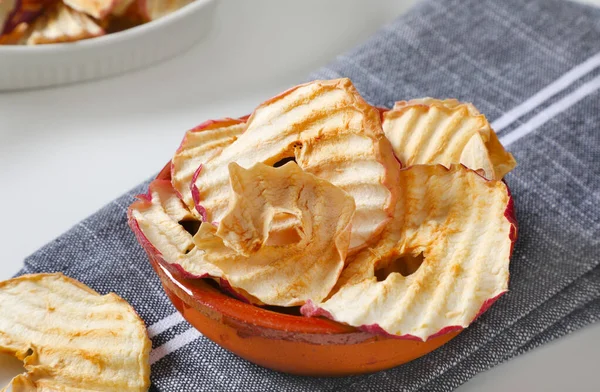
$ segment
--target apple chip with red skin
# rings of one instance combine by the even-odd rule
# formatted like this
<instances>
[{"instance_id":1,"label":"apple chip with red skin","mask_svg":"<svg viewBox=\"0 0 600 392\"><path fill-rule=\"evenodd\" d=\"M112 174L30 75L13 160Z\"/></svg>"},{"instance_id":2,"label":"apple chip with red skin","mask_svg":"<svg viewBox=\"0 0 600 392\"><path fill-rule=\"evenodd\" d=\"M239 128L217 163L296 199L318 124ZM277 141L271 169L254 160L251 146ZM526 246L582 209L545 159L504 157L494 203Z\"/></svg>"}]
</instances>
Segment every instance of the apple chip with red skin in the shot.
<instances>
[{"instance_id":1,"label":"apple chip with red skin","mask_svg":"<svg viewBox=\"0 0 600 392\"><path fill-rule=\"evenodd\" d=\"M171 165L171 176L173 186L180 196L184 203L193 209L194 203L190 187L193 178L199 167L222 149L235 141L240 134L246 129L245 121L238 119L225 118L220 120L210 120L186 132L185 136L180 146L173 157Z\"/></svg>"},{"instance_id":2,"label":"apple chip with red skin","mask_svg":"<svg viewBox=\"0 0 600 392\"><path fill-rule=\"evenodd\" d=\"M104 30L91 18L85 14L72 9L60 2L55 4L36 19L30 29L30 33L24 38L25 44L30 45L71 42L99 36L104 34Z\"/></svg>"},{"instance_id":3,"label":"apple chip with red skin","mask_svg":"<svg viewBox=\"0 0 600 392\"><path fill-rule=\"evenodd\" d=\"M324 315L338 321L372 332L380 332L408 339L426 340L439 334L466 327L508 289L509 261L516 235L516 225L512 215L512 200L505 184L499 181L489 181L463 166L453 165L448 169L440 165L418 165L401 170L398 186L399 195L394 218L386 228L378 244L357 254L343 272L330 298L320 304L310 303L301 309L306 316ZM403 265L403 258L413 265Z\"/></svg>"},{"instance_id":4,"label":"apple chip with red skin","mask_svg":"<svg viewBox=\"0 0 600 392\"><path fill-rule=\"evenodd\" d=\"M0 38L11 33L16 28L23 23L29 23L39 15L49 0L2 0L0 3Z\"/></svg>"},{"instance_id":5,"label":"apple chip with red skin","mask_svg":"<svg viewBox=\"0 0 600 392\"><path fill-rule=\"evenodd\" d=\"M222 271L212 264L205 261L204 256L205 252L194 245L193 238L201 224L189 211L178 197L169 180L157 179L150 184L148 194L139 196L139 200L131 205L128 212L130 226L145 249L151 257L160 257L162 261L176 268L188 277L222 277Z\"/></svg>"},{"instance_id":6,"label":"apple chip with red skin","mask_svg":"<svg viewBox=\"0 0 600 392\"><path fill-rule=\"evenodd\" d=\"M391 217L395 203L395 192L392 185L396 180L399 165L394 156L390 144L383 133L379 111L365 102L348 79L326 81L316 81L295 87L267 101L258 107L248 120L246 130L235 141L202 165L192 187L197 213L204 215L207 221L217 224L222 220L228 208L230 194L228 164L234 162L246 168L258 163L276 165L282 161L294 159L302 169L337 186L354 198L356 209L353 220L350 248L349 252L354 253L375 240ZM280 223L284 227L288 223L284 220Z\"/></svg>"},{"instance_id":7,"label":"apple chip with red skin","mask_svg":"<svg viewBox=\"0 0 600 392\"><path fill-rule=\"evenodd\" d=\"M150 385L150 373L149 356L151 345L144 323L126 301L114 294L101 295L83 284L59 273L24 275L0 283L0 352L10 354L23 361L26 372L15 377L3 391L61 391L65 392L102 391L147 391Z\"/></svg>"},{"instance_id":8,"label":"apple chip with red skin","mask_svg":"<svg viewBox=\"0 0 600 392\"><path fill-rule=\"evenodd\" d=\"M183 203L169 180L161 178L153 181L149 186L148 194L138 196L138 200L129 207L128 214L128 223L132 230L150 258L173 270L187 278L214 278L224 289L245 302L262 305L261 301L240 289L233 289L229 283L225 281L224 274L220 268L206 260L206 251L195 245L194 240L202 224L196 217L192 215ZM221 240L214 235L214 229L210 234L217 242ZM209 238L204 234L205 241Z\"/></svg>"},{"instance_id":9,"label":"apple chip with red skin","mask_svg":"<svg viewBox=\"0 0 600 392\"><path fill-rule=\"evenodd\" d=\"M441 164L448 167L452 164L461 163L474 170L479 171L488 179L501 179L517 165L513 156L504 149L485 117L471 103L462 103L454 99L441 100L430 98L397 102L393 109L384 113L383 128L386 136L390 141L397 157L405 167L420 164Z\"/></svg>"},{"instance_id":10,"label":"apple chip with red skin","mask_svg":"<svg viewBox=\"0 0 600 392\"><path fill-rule=\"evenodd\" d=\"M205 259L221 269L224 277L234 289L240 289L268 305L285 306L303 305L307 300L320 301L326 297L334 286L344 266L351 234L351 221L355 208L353 198L334 185L303 171L292 161L277 169L260 163L247 170L232 162L229 166L232 196L228 209L216 230L213 225L203 224L194 240L197 247L205 251ZM276 225L275 238L269 237ZM281 230L282 225L286 227L286 231Z\"/></svg>"},{"instance_id":11,"label":"apple chip with red skin","mask_svg":"<svg viewBox=\"0 0 600 392\"><path fill-rule=\"evenodd\" d=\"M25 23L21 23L13 29L10 33L0 35L0 45L15 45L20 44L25 36L28 32L29 26Z\"/></svg>"},{"instance_id":12,"label":"apple chip with red skin","mask_svg":"<svg viewBox=\"0 0 600 392\"><path fill-rule=\"evenodd\" d=\"M344 266L350 235L350 223L354 209L353 199L344 192L329 183L303 171L293 162L278 168L258 164L248 170L231 163L232 198L230 207L218 230L211 224L201 224L197 232L192 234L185 229L182 223L193 219L167 180L156 180L151 183L149 193L130 206L129 222L139 241L152 257L157 257L191 277L211 277L224 279L234 292L251 303L284 306L302 305L308 300L321 301L334 286ZM283 222L289 222L287 233L280 230ZM228 247L217 234L222 235L232 247ZM277 227L274 239L271 236L274 223Z\"/></svg>"}]
</instances>

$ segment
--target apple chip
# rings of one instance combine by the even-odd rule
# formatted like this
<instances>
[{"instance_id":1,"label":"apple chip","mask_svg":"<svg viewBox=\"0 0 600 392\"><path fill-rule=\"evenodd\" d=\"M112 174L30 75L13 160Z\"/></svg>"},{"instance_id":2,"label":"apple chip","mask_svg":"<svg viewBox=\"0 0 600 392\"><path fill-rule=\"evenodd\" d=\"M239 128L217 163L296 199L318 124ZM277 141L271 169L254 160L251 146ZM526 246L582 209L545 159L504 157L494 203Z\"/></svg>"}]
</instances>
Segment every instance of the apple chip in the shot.
<instances>
[{"instance_id":1,"label":"apple chip","mask_svg":"<svg viewBox=\"0 0 600 392\"><path fill-rule=\"evenodd\" d=\"M141 11L147 20L154 20L160 18L169 14L193 2L195 0L139 0Z\"/></svg>"},{"instance_id":2,"label":"apple chip","mask_svg":"<svg viewBox=\"0 0 600 392\"><path fill-rule=\"evenodd\" d=\"M206 262L204 258L205 252L194 245L193 236L197 233L201 223L196 217L192 215L178 197L169 180L155 180L150 184L148 195L138 196L139 200L133 203L129 209L129 223L137 238L147 251L176 267L191 277L222 277L222 271L212 264Z\"/></svg>"},{"instance_id":3,"label":"apple chip","mask_svg":"<svg viewBox=\"0 0 600 392\"><path fill-rule=\"evenodd\" d=\"M229 166L232 194L229 207L216 231L213 225L203 224L195 240L197 246L206 252L205 259L221 269L224 277L233 288L242 290L268 305L287 306L303 305L307 300L320 301L326 297L334 286L344 265L350 238L351 221L354 211L354 202L351 196L332 184L303 171L292 161L277 169L260 163L247 170L232 162ZM274 223L278 224L276 240L271 239L270 235ZM280 229L283 222L287 222L288 234L283 236Z\"/></svg>"},{"instance_id":4,"label":"apple chip","mask_svg":"<svg viewBox=\"0 0 600 392\"><path fill-rule=\"evenodd\" d=\"M14 378L5 390L10 391L146 391L150 385L150 373L149 356L151 345L143 322L127 302L115 294L101 295L79 282L59 273L26 275L0 283L0 352L8 353L23 361L26 372Z\"/></svg>"},{"instance_id":5,"label":"apple chip","mask_svg":"<svg viewBox=\"0 0 600 392\"><path fill-rule=\"evenodd\" d=\"M379 111L366 103L348 79L317 81L295 87L267 101L257 108L247 121L246 131L234 142L203 164L192 186L197 213L205 215L206 220L217 224L223 219L228 207L230 195L228 164L234 162L247 169L257 163L276 166L294 159L302 169L332 183L353 197L356 205L352 226L350 253L355 252L375 240L391 217L395 203L395 195L391 185L395 182L399 167L389 143L382 131Z\"/></svg>"},{"instance_id":6,"label":"apple chip","mask_svg":"<svg viewBox=\"0 0 600 392\"><path fill-rule=\"evenodd\" d=\"M455 163L461 163L474 170L480 171L487 179L501 179L516 166L516 162L511 154L505 151L484 115L480 114L472 104L460 102L454 99L442 100L426 98L397 102L393 109L384 113L383 129L392 146L397 157L403 165L408 166L419 164L441 164L447 167Z\"/></svg>"},{"instance_id":7,"label":"apple chip","mask_svg":"<svg viewBox=\"0 0 600 392\"><path fill-rule=\"evenodd\" d=\"M321 304L310 303L301 308L304 315L324 315L338 321L373 332L381 332L409 339L426 340L439 334L466 327L508 289L509 260L516 235L516 225L512 216L512 200L504 183L500 181L489 181L461 165L450 165L449 170L439 165L416 165L401 171L398 186L400 191L394 218L384 231L378 244L357 254L342 274L331 297Z\"/></svg>"},{"instance_id":8,"label":"apple chip","mask_svg":"<svg viewBox=\"0 0 600 392\"><path fill-rule=\"evenodd\" d=\"M119 16L119 17L125 15L129 8L136 0L116 0L115 6L113 8L111 13L114 15Z\"/></svg>"},{"instance_id":9,"label":"apple chip","mask_svg":"<svg viewBox=\"0 0 600 392\"><path fill-rule=\"evenodd\" d=\"M36 19L32 26L30 34L26 39L26 44L30 45L69 42L96 37L104 34L103 29L88 16L80 12L74 10L59 2L47 10L40 16Z\"/></svg>"},{"instance_id":10,"label":"apple chip","mask_svg":"<svg viewBox=\"0 0 600 392\"><path fill-rule=\"evenodd\" d=\"M285 306L303 305L307 300L322 301L335 284L344 265L350 236L350 224L354 210L354 201L346 193L329 183L301 170L295 163L289 163L277 169L259 163L247 170L232 162L230 169L232 196L230 206L217 230L212 224L202 224L191 216L167 180L156 180L150 184L149 196L145 195L130 207L130 225L146 250L193 277L211 277L223 279L238 294L252 303ZM194 230L186 229L186 222L196 222ZM218 235L224 237L228 247Z\"/></svg>"},{"instance_id":11,"label":"apple chip","mask_svg":"<svg viewBox=\"0 0 600 392\"><path fill-rule=\"evenodd\" d=\"M100 20L109 15L120 0L62 0L65 4L75 10L86 14L98 20Z\"/></svg>"},{"instance_id":12,"label":"apple chip","mask_svg":"<svg viewBox=\"0 0 600 392\"><path fill-rule=\"evenodd\" d=\"M12 33L17 27L23 23L29 23L41 13L45 5L50 0L0 0L0 36Z\"/></svg>"},{"instance_id":13,"label":"apple chip","mask_svg":"<svg viewBox=\"0 0 600 392\"><path fill-rule=\"evenodd\" d=\"M0 35L0 45L13 45L20 44L23 40L28 31L28 25L25 23L21 23L14 28L11 32L6 34Z\"/></svg>"},{"instance_id":14,"label":"apple chip","mask_svg":"<svg viewBox=\"0 0 600 392\"><path fill-rule=\"evenodd\" d=\"M227 118L222 120L208 121L186 132L185 136L180 146L173 157L171 169L173 186L179 193L182 199L190 208L194 209L194 204L190 187L194 174L201 165L222 149L235 141L240 134L243 133L246 127L245 121Z\"/></svg>"}]
</instances>

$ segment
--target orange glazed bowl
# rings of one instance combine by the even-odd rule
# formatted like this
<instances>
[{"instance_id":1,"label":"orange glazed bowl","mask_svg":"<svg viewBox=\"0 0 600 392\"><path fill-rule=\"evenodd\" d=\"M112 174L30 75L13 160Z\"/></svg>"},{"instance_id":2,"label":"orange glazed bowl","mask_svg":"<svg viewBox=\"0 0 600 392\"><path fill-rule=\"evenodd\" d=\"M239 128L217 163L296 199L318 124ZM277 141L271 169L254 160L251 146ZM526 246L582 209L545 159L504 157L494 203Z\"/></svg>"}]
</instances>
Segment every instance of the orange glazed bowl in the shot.
<instances>
[{"instance_id":1,"label":"orange glazed bowl","mask_svg":"<svg viewBox=\"0 0 600 392\"><path fill-rule=\"evenodd\" d=\"M369 373L394 367L416 359L440 347L456 336L461 331L454 331L432 338L425 342L378 335L323 318L301 316L297 308L257 307L225 294L212 279L187 279L181 271L169 264L143 235L136 222L130 215L129 223L148 255L150 261L172 303L189 323L205 336L217 344L251 362L273 370L299 375L320 376L339 376ZM169 163L156 178L170 179Z\"/></svg>"}]
</instances>

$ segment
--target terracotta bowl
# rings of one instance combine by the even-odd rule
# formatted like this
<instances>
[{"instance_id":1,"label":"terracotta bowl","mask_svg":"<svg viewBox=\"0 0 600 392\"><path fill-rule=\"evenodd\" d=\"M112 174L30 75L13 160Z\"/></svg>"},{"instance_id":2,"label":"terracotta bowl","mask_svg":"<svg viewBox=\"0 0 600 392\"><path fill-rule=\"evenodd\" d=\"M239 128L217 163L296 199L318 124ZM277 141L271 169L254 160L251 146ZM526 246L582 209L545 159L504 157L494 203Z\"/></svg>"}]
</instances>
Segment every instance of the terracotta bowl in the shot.
<instances>
[{"instance_id":1,"label":"terracotta bowl","mask_svg":"<svg viewBox=\"0 0 600 392\"><path fill-rule=\"evenodd\" d=\"M251 362L274 370L300 375L323 376L339 376L374 372L400 365L422 356L441 346L459 333L452 332L436 337L425 342L387 337L372 334L322 318L312 318L265 309L245 303L222 292L210 279L185 279L151 254L151 262L162 283L164 289L174 305L188 322L209 339L230 351Z\"/></svg>"},{"instance_id":2,"label":"terracotta bowl","mask_svg":"<svg viewBox=\"0 0 600 392\"><path fill-rule=\"evenodd\" d=\"M422 356L438 348L456 336L460 331L449 332L431 339L426 342L402 339L372 334L320 317L309 318L300 315L296 308L263 308L246 303L227 294L211 279L187 279L183 273L166 262L155 248L150 244L130 216L130 224L148 255L151 263L172 303L189 323L205 336L226 349L253 363L278 371L300 375L323 376L339 376L374 372L403 364ZM170 162L156 178L170 179Z\"/></svg>"}]
</instances>

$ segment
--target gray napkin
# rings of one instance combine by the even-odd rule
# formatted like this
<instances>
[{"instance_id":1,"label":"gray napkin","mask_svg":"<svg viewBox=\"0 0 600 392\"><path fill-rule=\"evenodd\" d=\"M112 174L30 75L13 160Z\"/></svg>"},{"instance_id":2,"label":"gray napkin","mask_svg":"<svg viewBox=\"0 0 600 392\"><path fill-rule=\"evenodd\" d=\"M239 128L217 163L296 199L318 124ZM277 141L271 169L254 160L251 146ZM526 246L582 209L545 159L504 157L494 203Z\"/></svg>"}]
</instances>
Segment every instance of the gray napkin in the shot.
<instances>
[{"instance_id":1,"label":"gray napkin","mask_svg":"<svg viewBox=\"0 0 600 392\"><path fill-rule=\"evenodd\" d=\"M443 348L409 364L372 375L330 379L290 376L261 368L231 354L199 334L176 313L126 223L126 209L135 194L144 192L146 184L136 187L25 260L23 272L62 271L103 293L113 291L126 298L146 321L153 344L152 361L153 391L239 390L332 391L450 391L477 373L599 319L600 317L600 73L600 10L560 0L478 0L458 1L434 0L426 1L379 32L372 39L311 76L315 78L350 77L369 102L390 107L394 101L425 96L454 97L474 103L492 122L501 139L519 162L518 168L506 177L514 195L521 234L511 264L510 291L469 328Z\"/></svg>"}]
</instances>

